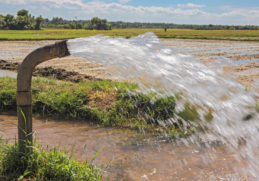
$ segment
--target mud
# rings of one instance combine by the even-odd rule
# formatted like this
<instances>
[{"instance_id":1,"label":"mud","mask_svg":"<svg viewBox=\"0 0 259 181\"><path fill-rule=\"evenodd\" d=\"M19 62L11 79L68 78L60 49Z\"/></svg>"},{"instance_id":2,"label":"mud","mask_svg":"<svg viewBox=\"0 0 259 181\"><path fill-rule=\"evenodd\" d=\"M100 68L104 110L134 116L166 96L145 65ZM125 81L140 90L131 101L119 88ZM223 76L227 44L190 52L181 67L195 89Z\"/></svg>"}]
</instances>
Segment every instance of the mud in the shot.
<instances>
[{"instance_id":1,"label":"mud","mask_svg":"<svg viewBox=\"0 0 259 181\"><path fill-rule=\"evenodd\" d=\"M230 59L235 60L246 60L259 59L259 54L254 54L252 55L243 55L233 56L229 57Z\"/></svg>"},{"instance_id":2,"label":"mud","mask_svg":"<svg viewBox=\"0 0 259 181\"><path fill-rule=\"evenodd\" d=\"M235 77L235 79L249 89L254 87L253 85L255 81L259 79L259 42L232 41L216 40L187 40L176 39L172 40L168 39L161 39L161 41L164 46L172 48L181 53L191 55L196 59L199 60L209 67L213 69L224 69L225 73Z\"/></svg>"},{"instance_id":3,"label":"mud","mask_svg":"<svg viewBox=\"0 0 259 181\"><path fill-rule=\"evenodd\" d=\"M18 69L19 63L15 62L15 63L3 60L0 60L0 69L5 70L17 71Z\"/></svg>"},{"instance_id":4,"label":"mud","mask_svg":"<svg viewBox=\"0 0 259 181\"><path fill-rule=\"evenodd\" d=\"M36 68L33 73L33 76L49 77L53 77L59 80L65 80L74 82L78 82L84 80L95 80L99 79L92 76L81 74L77 72L73 71L68 71L64 69L58 68L49 67L45 67L43 68ZM5 70L17 71L20 64L20 63L15 62L11 62L3 60L0 60L0 69Z\"/></svg>"},{"instance_id":5,"label":"mud","mask_svg":"<svg viewBox=\"0 0 259 181\"><path fill-rule=\"evenodd\" d=\"M140 134L136 131L125 129L99 127L90 125L86 123L75 120L68 121L47 119L33 119L33 129L37 138L42 144L51 148L55 146L65 150L69 153L72 149L76 159L82 161L86 160L91 161L95 154L99 152L93 163L102 169L104 176L103 180L116 180L121 181L126 180L143 181L147 180L154 181L163 181L180 180L184 181L195 180L247 180L251 181L256 180L249 176L245 176L240 172L236 172L235 169L242 170L246 163L242 161L237 161L232 153L226 150L224 146L216 144L210 148L203 148L192 145L185 146L184 144L167 141L162 138L153 137L148 134ZM12 144L17 138L17 118L13 116L0 115L0 136L7 137Z\"/></svg>"},{"instance_id":6,"label":"mud","mask_svg":"<svg viewBox=\"0 0 259 181\"><path fill-rule=\"evenodd\" d=\"M234 41L212 40L199 40L177 39L161 39L162 45L168 47L172 48L181 53L191 55L195 58L211 68L215 68L214 63L221 62L219 66L223 68L228 73L235 76L237 81L241 83L246 87L251 88L255 80L258 80L258 73L249 75L251 74L241 75L244 71L248 72L258 70L259 60L258 62L259 54L258 55L259 47L259 43L257 42ZM69 56L69 57L53 59L39 65L37 71L39 76L54 74L53 76L60 80L69 80L75 82L82 80L88 80L94 78L103 78L107 77L106 67L96 64L94 64L82 58ZM28 53L37 48L54 42L56 41L0 41L0 59L4 60L8 63L2 64L0 60L0 69L11 70L16 70L17 64L23 60ZM225 60L231 63L230 64L224 65Z\"/></svg>"},{"instance_id":7,"label":"mud","mask_svg":"<svg viewBox=\"0 0 259 181\"><path fill-rule=\"evenodd\" d=\"M99 150L100 152L93 163L102 168L105 180L157 180L181 180L255 180L249 176L243 176L240 170L245 167L246 163L236 161L235 156L223 146L202 149L192 145L186 146L179 144L168 142L162 138L155 138L149 135L126 129L106 128L89 125L76 120L65 121L49 119L33 119L33 130L36 130L35 136L40 140L43 145L55 146L69 150L73 149L76 159L82 161L86 160L90 161ZM204 63L211 68L215 68L214 63L226 60L232 60L231 57L240 56L239 60L233 60L233 64L222 65L224 70L228 73L235 76L237 80L244 84L248 88L255 80L258 80L258 72L248 72L258 70L258 62L255 58L250 56L254 62L246 62L238 65L234 63L241 61L243 55L254 54L255 56L259 49L259 43L255 42L238 42L206 40L190 40L162 39L162 44L184 54L189 54ZM101 77L105 77L105 67L91 63L84 59L73 57L68 57L60 59L53 59L42 64L37 67L34 75L43 76L53 76L60 80L68 80L76 82L83 79L89 80L91 78L83 76ZM26 55L36 48L53 42L55 41L14 41L12 42L0 42L0 60L0 69L16 71L19 63L20 63ZM12 116L0 115L0 135L8 139L12 143L17 137L17 121L16 116ZM107 97L107 104L117 98L113 97ZM96 101L97 96L91 94L91 100ZM103 93L99 93L104 97Z\"/></svg>"}]
</instances>

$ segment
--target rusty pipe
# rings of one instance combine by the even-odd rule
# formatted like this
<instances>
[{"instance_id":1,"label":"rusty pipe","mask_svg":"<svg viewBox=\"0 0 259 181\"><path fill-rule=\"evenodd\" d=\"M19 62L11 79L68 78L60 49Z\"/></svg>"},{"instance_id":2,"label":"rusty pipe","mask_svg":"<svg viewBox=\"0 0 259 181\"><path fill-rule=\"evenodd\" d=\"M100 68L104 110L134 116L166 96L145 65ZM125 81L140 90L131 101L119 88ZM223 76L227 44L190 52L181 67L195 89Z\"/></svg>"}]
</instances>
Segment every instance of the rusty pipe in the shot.
<instances>
[{"instance_id":1,"label":"rusty pipe","mask_svg":"<svg viewBox=\"0 0 259 181\"><path fill-rule=\"evenodd\" d=\"M17 105L18 127L18 135L19 151L25 154L29 145L27 144L32 144L33 140L32 135L32 98L31 85L32 75L35 67L39 64L46 61L54 58L61 57L69 56L70 54L67 47L67 41L63 40L50 45L45 46L37 49L33 51L28 55L26 57L23 61L18 70L17 81Z\"/></svg>"}]
</instances>

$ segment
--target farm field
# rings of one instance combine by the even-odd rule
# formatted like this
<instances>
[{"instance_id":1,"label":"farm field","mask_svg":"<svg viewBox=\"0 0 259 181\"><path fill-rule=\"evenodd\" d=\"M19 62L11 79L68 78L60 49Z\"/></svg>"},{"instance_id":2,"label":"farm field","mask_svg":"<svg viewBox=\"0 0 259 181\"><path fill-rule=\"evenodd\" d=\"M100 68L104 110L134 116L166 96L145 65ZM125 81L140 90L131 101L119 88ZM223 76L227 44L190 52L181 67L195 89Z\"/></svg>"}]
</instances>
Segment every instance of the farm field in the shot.
<instances>
[{"instance_id":1,"label":"farm field","mask_svg":"<svg viewBox=\"0 0 259 181\"><path fill-rule=\"evenodd\" d=\"M259 41L259 30L203 30L181 29L168 29L166 33L163 29L115 29L107 31L103 30L91 30L77 29L79 30L71 29L44 29L42 30L0 30L0 40L55 40L75 38L82 37L92 36L94 35L101 34L114 37L127 37L127 38L148 32L154 32L158 37L163 38L169 38L192 39L200 39L221 40L226 40L249 41Z\"/></svg>"},{"instance_id":2,"label":"farm field","mask_svg":"<svg viewBox=\"0 0 259 181\"><path fill-rule=\"evenodd\" d=\"M259 78L258 65L258 61L259 57L258 53L259 49L259 42L236 41L206 40L180 39L175 39L161 38L160 40L162 45L166 47L171 48L180 53L193 56L196 59L202 62L213 69L217 68L222 68L230 74L247 88L256 87L254 82ZM78 57L70 56L59 59L54 59L39 65L39 67L44 68L44 67L61 68L68 71L72 71L91 76L102 78L106 78L106 68L100 65ZM50 44L55 42L55 40L46 40L42 41L0 41L0 59L10 62L21 62L25 57L29 53L34 49L38 48L45 45Z\"/></svg>"},{"instance_id":3,"label":"farm field","mask_svg":"<svg viewBox=\"0 0 259 181\"><path fill-rule=\"evenodd\" d=\"M63 117L57 120L51 117L47 118L34 118L33 125L36 132L36 137L40 140L42 144L63 149L63 145L67 145L66 150L73 149L77 161L91 160L98 153L97 157L92 163L103 170L103 179L112 180L147 180L173 180L210 180L217 178L251 180L249 176L239 176L231 165L235 165L237 169L243 169L246 162L237 162L233 154L227 151L227 149L223 146L208 148L200 148L192 144L187 147L169 142L163 138L155 137L148 132L144 133L123 128L113 127L104 127L84 122L77 117L63 120ZM232 76L237 80L244 85L244 89L258 91L258 57L259 43L255 41L240 41L208 40L178 39L160 38L161 45L167 48L171 48L177 53L186 56L190 56L203 63L210 68L216 71L222 70L226 72L226 77ZM75 96L81 92L85 93L81 97L86 98L87 89L90 95L89 100L89 106L104 106L109 105L112 100L112 96L105 100L105 104L100 104L100 99L114 94L103 94L106 92L100 90L96 91L96 87L107 87L107 83L100 86L92 83L94 89L85 88L84 86L90 86L90 81L83 84L64 82L60 83L52 78L43 82L41 78L37 77L33 85L41 84L41 91L32 91L35 93L41 93L41 99L46 104L54 106L58 103L57 110L62 111L62 107L72 111L72 99L66 99L68 94ZM54 59L41 64L36 68L46 69L48 70L52 68L56 69L61 68L67 71L71 71L85 75L89 75L100 78L106 78L105 73L109 68L78 57L71 56L67 57ZM41 41L0 41L0 60L6 65L10 65L16 63L20 63L26 55L36 48L56 42L54 40L45 40ZM17 117L3 114L0 117L0 135L8 139L12 144L17 136ZM13 92L11 97L15 98L15 79L5 79L7 80L4 86L7 92ZM62 92L69 90L60 100L60 96L56 96L58 92L51 93L45 91L51 91L56 84L65 86L60 89L56 89ZM204 164L204 158L209 157L212 153L216 159L209 164ZM64 110L61 114L67 113L70 111ZM96 113L93 108L89 113ZM72 89L76 90L77 94L73 93ZM74 101L83 102L75 98ZM11 102L15 103L14 98ZM40 112L44 109L38 109ZM63 100L67 101L67 105Z\"/></svg>"},{"instance_id":4,"label":"farm field","mask_svg":"<svg viewBox=\"0 0 259 181\"><path fill-rule=\"evenodd\" d=\"M195 0L181 1L96 0L77 0L71 1L46 0L0 1L0 181L162 181L214 181L218 180L259 181L259 20L259 0L241 1L199 1Z\"/></svg>"}]
</instances>

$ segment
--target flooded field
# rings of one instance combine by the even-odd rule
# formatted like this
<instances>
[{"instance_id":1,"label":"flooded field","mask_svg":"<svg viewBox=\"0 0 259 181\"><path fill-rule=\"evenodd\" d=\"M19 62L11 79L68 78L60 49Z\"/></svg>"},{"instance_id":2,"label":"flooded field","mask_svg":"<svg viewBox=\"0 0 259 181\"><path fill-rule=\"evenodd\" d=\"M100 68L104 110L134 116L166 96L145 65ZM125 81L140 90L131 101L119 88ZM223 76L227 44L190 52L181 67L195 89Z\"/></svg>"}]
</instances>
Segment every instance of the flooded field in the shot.
<instances>
[{"instance_id":1,"label":"flooded field","mask_svg":"<svg viewBox=\"0 0 259 181\"><path fill-rule=\"evenodd\" d=\"M229 73L246 87L250 88L253 85L254 81L259 80L259 42L251 42L229 41L205 40L182 40L178 39L174 40L166 39L162 39L162 44L167 47L172 47L175 51L180 52L184 54L189 54L193 55L196 59L201 61L208 66L212 68L217 69L221 68L225 71ZM253 86L256 88L256 85Z\"/></svg>"},{"instance_id":2,"label":"flooded field","mask_svg":"<svg viewBox=\"0 0 259 181\"><path fill-rule=\"evenodd\" d=\"M255 180L253 176L253 172L241 172L248 164L245 159L241 159L234 153L228 149L228 145L215 142L210 143L210 145L198 146L189 142L184 139L180 139L176 141L169 140L162 137L155 137L146 133L125 129L107 128L97 127L75 120L70 122L66 121L46 119L42 120L34 119L33 124L36 136L44 145L55 146L69 150L72 149L75 155L78 160L91 160L95 154L99 152L98 157L92 162L103 169L105 178L112 180L205 180ZM163 46L173 48L175 52L192 56L197 60L201 61L211 69L224 72L226 77L230 75L244 85L244 89L238 84L233 83L233 87L240 89L241 94L235 94L236 90L233 91L233 95L244 95L240 98L245 97L243 91L246 87L255 91L258 91L259 65L259 43L255 42L246 42L199 40L160 39ZM70 57L51 60L39 66L44 67L48 67L63 68L67 70L101 77L105 77L104 71L106 67L86 61L82 58ZM44 41L34 42L25 41L23 42L0 42L0 59L15 62L20 62L31 51L36 48L54 42L52 41ZM17 137L17 120L15 116L0 115L0 135L9 139L12 143ZM228 135L227 131L235 133L234 136L239 135L239 130L244 132L252 128L253 122L249 122L250 124L241 122L227 127L227 121L223 121L214 124L215 128L220 128L221 124L226 124L226 130L223 131L223 136ZM241 99L224 105L224 100L217 99L217 104L213 97L211 102L216 104L224 117L225 113L229 116L224 118L237 118L228 114L223 109L232 108L234 104L240 103ZM177 54L175 59L181 60L192 61L189 59L184 59ZM241 142L236 146L241 148L246 146L246 143ZM250 159L257 158L257 156L252 155ZM212 93L207 92L203 98ZM200 67L206 70L204 64ZM213 87L208 86L210 91ZM198 91L200 94L204 89ZM227 139L229 143L233 140ZM1 74L6 75L1 70ZM190 82L195 81L190 78ZM222 105L218 103L222 100ZM221 90L220 85L217 89ZM217 120L221 120L220 116ZM203 145L202 140L200 145Z\"/></svg>"},{"instance_id":3,"label":"flooded field","mask_svg":"<svg viewBox=\"0 0 259 181\"><path fill-rule=\"evenodd\" d=\"M201 61L208 66L215 69L222 69L230 74L247 88L258 87L257 83L253 83L259 79L259 42L224 41L216 40L201 40L167 39L160 39L163 46L173 48L177 52L190 55ZM66 57L61 59L53 59L38 66L41 67L46 67L50 66L54 68L63 68L69 71L74 71L79 73L91 75L92 76L105 77L103 69L105 68L100 65L91 63L82 58L76 57ZM0 41L0 59L15 62L21 62L26 55L36 48L55 42L51 40L46 41Z\"/></svg>"}]
</instances>

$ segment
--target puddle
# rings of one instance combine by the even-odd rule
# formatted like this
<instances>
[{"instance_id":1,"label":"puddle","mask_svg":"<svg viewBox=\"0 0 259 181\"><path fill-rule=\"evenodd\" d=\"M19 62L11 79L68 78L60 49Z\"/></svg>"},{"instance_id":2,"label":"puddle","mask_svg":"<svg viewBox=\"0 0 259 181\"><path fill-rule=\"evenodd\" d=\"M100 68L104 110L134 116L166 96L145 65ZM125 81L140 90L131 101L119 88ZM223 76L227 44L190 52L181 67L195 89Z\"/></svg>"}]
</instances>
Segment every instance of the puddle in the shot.
<instances>
[{"instance_id":1,"label":"puddle","mask_svg":"<svg viewBox=\"0 0 259 181\"><path fill-rule=\"evenodd\" d=\"M100 152L93 163L102 168L104 173L104 180L155 180L153 181L185 180L253 180L252 177L242 176L240 172L236 172L233 166L241 167L246 163L242 162L237 162L232 154L225 150L223 146L216 145L210 148L199 148L193 145L184 146L184 143L177 143L169 142L163 139L125 129L103 128L90 125L84 122L76 121L71 122L65 121L43 120L33 119L33 127L36 136L43 145L56 146L69 150L73 149L76 159L83 161L86 160L91 160L96 153ZM8 138L10 142L14 142L15 138L17 139L17 120L15 116L0 115L0 136ZM211 153L213 153L214 158L211 161Z\"/></svg>"},{"instance_id":2,"label":"puddle","mask_svg":"<svg viewBox=\"0 0 259 181\"><path fill-rule=\"evenodd\" d=\"M17 73L10 71L4 70L0 70L0 77L9 77L16 78L17 74Z\"/></svg>"}]
</instances>

